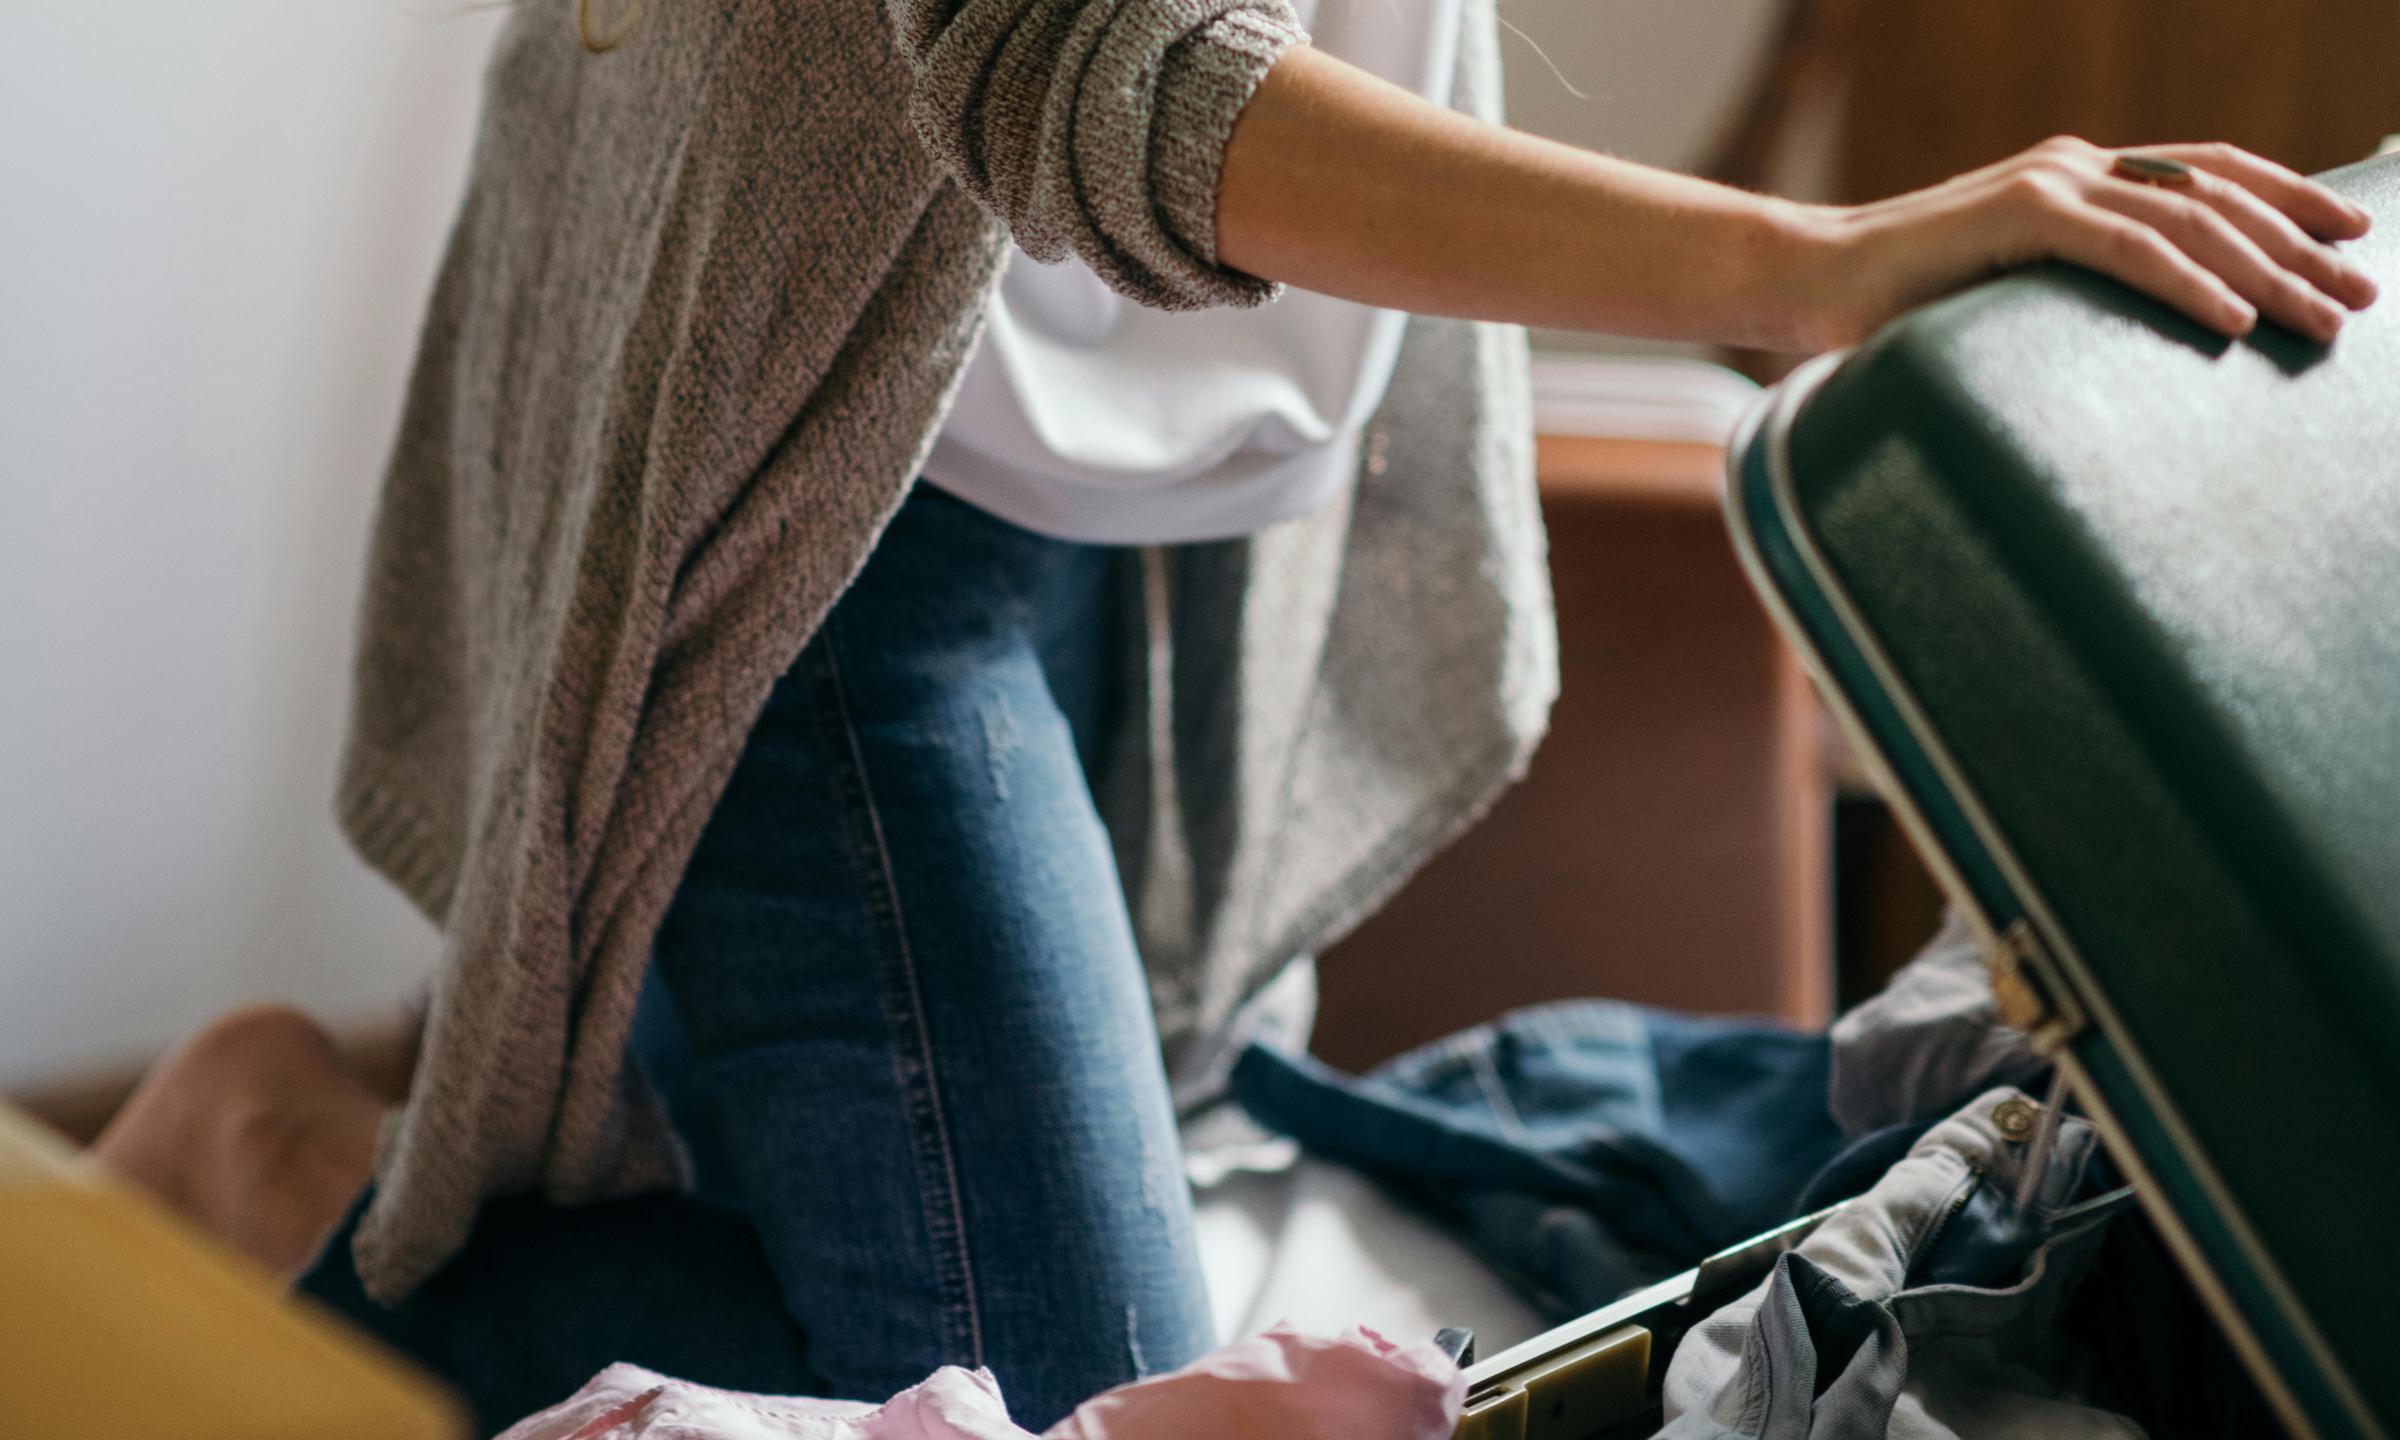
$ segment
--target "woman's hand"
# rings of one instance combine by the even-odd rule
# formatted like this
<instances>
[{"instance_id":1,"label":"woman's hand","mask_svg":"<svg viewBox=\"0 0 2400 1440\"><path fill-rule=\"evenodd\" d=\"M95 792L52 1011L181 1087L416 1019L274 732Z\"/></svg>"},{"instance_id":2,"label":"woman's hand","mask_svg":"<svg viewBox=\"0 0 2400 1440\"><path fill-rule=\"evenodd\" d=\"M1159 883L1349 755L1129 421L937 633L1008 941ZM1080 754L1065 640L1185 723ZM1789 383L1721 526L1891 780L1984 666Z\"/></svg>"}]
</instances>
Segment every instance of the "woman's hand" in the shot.
<instances>
[{"instance_id":1,"label":"woman's hand","mask_svg":"<svg viewBox=\"0 0 2400 1440\"><path fill-rule=\"evenodd\" d=\"M2008 268L2055 257L2112 275L2227 335L2246 335L2262 315L2322 343L2335 337L2348 310L2362 309L2376 299L2376 283L2334 249L2332 242L2356 238L2370 228L2367 213L2281 166L2226 145L2168 145L2121 152L2059 137L2003 162L1926 190L1860 208L1811 210L1798 222L1801 283L1795 287L1794 343L1804 349L1830 348L1860 340L1905 310ZM2120 153L2175 161L2189 172L2161 182L2127 178L2115 170Z\"/></svg>"}]
</instances>

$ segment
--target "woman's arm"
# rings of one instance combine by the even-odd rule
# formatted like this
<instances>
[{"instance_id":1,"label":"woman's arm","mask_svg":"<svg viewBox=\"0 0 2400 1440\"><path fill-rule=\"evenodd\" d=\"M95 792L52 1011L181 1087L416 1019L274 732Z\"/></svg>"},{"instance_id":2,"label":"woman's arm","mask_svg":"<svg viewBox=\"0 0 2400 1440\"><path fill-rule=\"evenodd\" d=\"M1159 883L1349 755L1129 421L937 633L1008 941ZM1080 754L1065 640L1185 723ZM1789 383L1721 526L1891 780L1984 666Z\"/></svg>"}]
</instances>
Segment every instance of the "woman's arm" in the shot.
<instances>
[{"instance_id":1,"label":"woman's arm","mask_svg":"<svg viewBox=\"0 0 2400 1440\"><path fill-rule=\"evenodd\" d=\"M2323 341L2339 330L2344 310L2373 302L2375 285L2326 243L2364 234L2368 216L2308 180L2227 146L2165 146L2145 150L2195 167L2189 184L2170 189L2112 177L2113 152L2064 139L1926 191L1859 208L1818 207L1777 200L1561 145L1458 115L1301 45L1276 61L1241 113L1224 156L1217 212L1217 258L1235 269L1349 299L1412 311L1656 337L1810 351L1859 340L1905 309L2001 270L2052 256L2086 264L2151 293L2226 334L2247 333L2260 313Z\"/></svg>"}]
</instances>

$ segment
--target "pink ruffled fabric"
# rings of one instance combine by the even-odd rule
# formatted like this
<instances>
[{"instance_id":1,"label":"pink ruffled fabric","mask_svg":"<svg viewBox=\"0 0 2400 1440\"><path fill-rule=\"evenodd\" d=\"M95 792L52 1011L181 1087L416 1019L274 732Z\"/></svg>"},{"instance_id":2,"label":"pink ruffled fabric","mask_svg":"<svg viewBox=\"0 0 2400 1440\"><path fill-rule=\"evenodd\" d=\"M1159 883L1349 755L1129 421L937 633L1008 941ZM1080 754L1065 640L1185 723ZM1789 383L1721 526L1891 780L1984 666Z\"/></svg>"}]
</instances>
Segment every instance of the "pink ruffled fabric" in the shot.
<instances>
[{"instance_id":1,"label":"pink ruffled fabric","mask_svg":"<svg viewBox=\"0 0 2400 1440\"><path fill-rule=\"evenodd\" d=\"M1335 1340L1275 1330L1221 1348L1180 1372L1118 1388L1087 1402L1046 1433L1045 1440L1347 1440L1450 1440L1463 1404L1465 1381L1456 1363L1430 1344L1399 1347L1368 1330L1356 1329Z\"/></svg>"},{"instance_id":2,"label":"pink ruffled fabric","mask_svg":"<svg viewBox=\"0 0 2400 1440\"><path fill-rule=\"evenodd\" d=\"M1278 1329L1221 1348L1181 1371L1122 1387L1088 1401L1039 1440L1450 1440L1463 1403L1464 1381L1456 1364L1429 1344L1400 1347L1363 1328L1332 1340ZM746 1395L678 1381L622 1363L604 1371L567 1402L512 1426L500 1440L1038 1440L1011 1421L996 1381L987 1371L947 1368L880 1406L850 1402Z\"/></svg>"}]
</instances>

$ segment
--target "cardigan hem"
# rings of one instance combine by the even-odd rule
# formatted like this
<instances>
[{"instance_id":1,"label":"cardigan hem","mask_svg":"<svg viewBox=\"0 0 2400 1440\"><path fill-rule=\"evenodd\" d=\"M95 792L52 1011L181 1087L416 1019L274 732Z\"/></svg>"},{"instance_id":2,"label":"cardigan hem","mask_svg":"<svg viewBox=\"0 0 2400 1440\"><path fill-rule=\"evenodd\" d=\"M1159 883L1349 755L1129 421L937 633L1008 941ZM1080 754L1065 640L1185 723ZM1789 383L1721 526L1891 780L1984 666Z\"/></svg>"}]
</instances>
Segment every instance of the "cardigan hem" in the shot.
<instances>
[{"instance_id":1,"label":"cardigan hem","mask_svg":"<svg viewBox=\"0 0 2400 1440\"><path fill-rule=\"evenodd\" d=\"M455 886L457 851L425 813L409 799L406 787L395 778L401 767L383 754L354 746L346 759L336 797L335 818L359 856L400 891L438 928L444 929Z\"/></svg>"}]
</instances>

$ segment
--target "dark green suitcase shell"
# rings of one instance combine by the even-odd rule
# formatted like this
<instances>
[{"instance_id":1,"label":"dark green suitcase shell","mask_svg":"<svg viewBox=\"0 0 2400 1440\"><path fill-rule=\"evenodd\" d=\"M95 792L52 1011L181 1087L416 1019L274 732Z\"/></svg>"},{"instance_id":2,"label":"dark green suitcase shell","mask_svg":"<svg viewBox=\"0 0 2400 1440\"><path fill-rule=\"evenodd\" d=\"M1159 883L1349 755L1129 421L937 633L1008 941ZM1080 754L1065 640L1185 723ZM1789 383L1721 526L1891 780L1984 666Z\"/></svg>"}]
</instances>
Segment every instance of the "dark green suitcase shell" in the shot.
<instances>
[{"instance_id":1,"label":"dark green suitcase shell","mask_svg":"<svg viewBox=\"0 0 2400 1440\"><path fill-rule=\"evenodd\" d=\"M2325 177L2383 219L2352 251L2392 295L2325 348L2273 329L2230 345L2112 282L2059 266L2010 277L1924 309L1848 356L1816 361L1774 392L1735 448L1728 513L1747 564L1950 888L1986 926L2001 995L2042 1036L2233 1340L2295 1434L2400 1437L2400 159Z\"/></svg>"}]
</instances>

